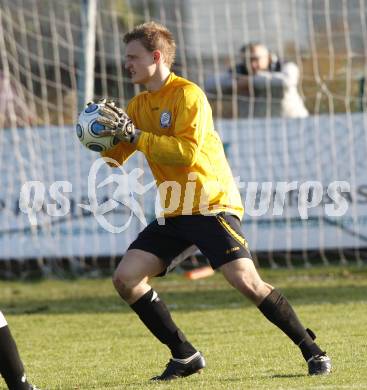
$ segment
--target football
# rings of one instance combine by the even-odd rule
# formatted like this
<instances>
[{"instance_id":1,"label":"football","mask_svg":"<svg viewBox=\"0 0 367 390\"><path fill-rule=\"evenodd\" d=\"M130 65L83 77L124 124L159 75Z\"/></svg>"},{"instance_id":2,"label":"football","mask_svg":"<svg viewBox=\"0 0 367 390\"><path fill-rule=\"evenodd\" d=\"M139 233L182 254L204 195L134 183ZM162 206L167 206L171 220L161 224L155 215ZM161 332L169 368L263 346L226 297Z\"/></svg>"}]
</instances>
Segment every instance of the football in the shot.
<instances>
[{"instance_id":1,"label":"football","mask_svg":"<svg viewBox=\"0 0 367 390\"><path fill-rule=\"evenodd\" d=\"M97 122L96 121L99 114L99 110L104 103L92 103L85 108L79 115L78 120L76 127L76 133L81 143L87 148L95 152L101 152L110 149L116 145L119 141L116 137L112 136L104 136L100 133L105 130L105 127Z\"/></svg>"}]
</instances>

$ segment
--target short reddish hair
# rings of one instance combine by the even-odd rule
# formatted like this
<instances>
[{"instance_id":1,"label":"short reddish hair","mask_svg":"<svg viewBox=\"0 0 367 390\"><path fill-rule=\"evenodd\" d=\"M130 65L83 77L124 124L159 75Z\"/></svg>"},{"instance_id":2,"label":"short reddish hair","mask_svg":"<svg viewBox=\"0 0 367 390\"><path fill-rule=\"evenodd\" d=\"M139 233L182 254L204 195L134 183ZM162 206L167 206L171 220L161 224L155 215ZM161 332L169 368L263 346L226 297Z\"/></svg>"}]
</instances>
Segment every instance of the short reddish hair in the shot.
<instances>
[{"instance_id":1,"label":"short reddish hair","mask_svg":"<svg viewBox=\"0 0 367 390\"><path fill-rule=\"evenodd\" d=\"M141 24L137 26L132 30L130 32L126 33L123 39L124 43L126 44L134 40L140 41L143 46L149 51L153 52L154 50L158 50L162 52L164 59L164 61L170 69L174 62L176 53L176 44L172 33L164 26L158 23L154 22L146 22L148 23Z\"/></svg>"}]
</instances>

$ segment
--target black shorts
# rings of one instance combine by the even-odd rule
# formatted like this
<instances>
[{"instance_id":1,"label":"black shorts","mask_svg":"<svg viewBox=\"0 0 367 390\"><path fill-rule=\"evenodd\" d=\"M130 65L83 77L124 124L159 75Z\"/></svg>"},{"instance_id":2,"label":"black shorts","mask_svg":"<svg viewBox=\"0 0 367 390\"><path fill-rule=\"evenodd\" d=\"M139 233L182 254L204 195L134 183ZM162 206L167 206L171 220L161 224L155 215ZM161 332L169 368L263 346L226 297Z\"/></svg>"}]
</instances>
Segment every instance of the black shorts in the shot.
<instances>
[{"instance_id":1,"label":"black shorts","mask_svg":"<svg viewBox=\"0 0 367 390\"><path fill-rule=\"evenodd\" d=\"M218 213L220 214L207 216L201 215L184 215L175 217L165 218L164 224L159 224L157 220L148 225L138 236L128 249L139 249L154 254L165 262L168 271L175 267L179 262L184 260L188 256L179 256L185 252L190 255L190 248L198 248L208 260L213 269L217 268L228 262L241 258L251 258L248 244L241 230L241 222L236 216L223 213Z\"/></svg>"}]
</instances>

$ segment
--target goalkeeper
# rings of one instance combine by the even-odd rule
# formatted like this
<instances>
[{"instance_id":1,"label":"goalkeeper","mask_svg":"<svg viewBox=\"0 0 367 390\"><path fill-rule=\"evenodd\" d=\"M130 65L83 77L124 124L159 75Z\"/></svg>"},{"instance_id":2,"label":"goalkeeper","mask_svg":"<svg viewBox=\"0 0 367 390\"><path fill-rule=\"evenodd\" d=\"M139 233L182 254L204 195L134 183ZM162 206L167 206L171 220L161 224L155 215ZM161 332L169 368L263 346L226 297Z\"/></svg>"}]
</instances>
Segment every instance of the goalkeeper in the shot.
<instances>
[{"instance_id":1,"label":"goalkeeper","mask_svg":"<svg viewBox=\"0 0 367 390\"><path fill-rule=\"evenodd\" d=\"M299 348L308 365L309 374L328 374L331 370L331 360L314 341L314 334L303 326L285 297L272 286L261 279L253 263L247 242L241 230L243 208L238 190L226 159L220 139L214 128L211 109L204 93L197 85L172 73L170 69L175 57L175 44L172 34L163 26L152 21L138 26L124 36L126 47L126 69L130 72L132 83L145 86L146 90L136 96L129 102L126 113L113 103L107 101L98 121L107 128L106 135L115 135L122 141L102 155L116 160L121 165L137 150L145 155L159 188L164 215L164 224L161 219L154 221L144 229L130 246L115 271L113 283L121 298L128 303L155 337L170 349L172 356L163 373L151 379L158 380L169 380L194 374L205 367L204 355L193 346L174 322L165 304L148 283L149 278L164 274L189 252L194 244L207 257L212 267L221 271L228 282L254 303L265 317L283 331Z\"/></svg>"}]
</instances>

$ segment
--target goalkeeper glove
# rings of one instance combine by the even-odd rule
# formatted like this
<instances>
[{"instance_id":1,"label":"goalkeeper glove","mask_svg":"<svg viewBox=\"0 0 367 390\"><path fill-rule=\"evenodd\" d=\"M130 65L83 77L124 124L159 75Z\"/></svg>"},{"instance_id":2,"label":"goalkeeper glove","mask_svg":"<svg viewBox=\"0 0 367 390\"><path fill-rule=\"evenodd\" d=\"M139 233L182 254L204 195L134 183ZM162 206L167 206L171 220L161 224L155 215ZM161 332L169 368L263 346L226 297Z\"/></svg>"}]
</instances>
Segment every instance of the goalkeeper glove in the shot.
<instances>
[{"instance_id":1,"label":"goalkeeper glove","mask_svg":"<svg viewBox=\"0 0 367 390\"><path fill-rule=\"evenodd\" d=\"M136 129L132 121L129 117L124 110L117 106L114 101L103 99L97 103L101 104L101 108L99 110L99 114L100 114L96 120L99 123L105 126L107 129L100 133L105 136L113 136L117 137L121 141L132 143L136 143L140 132L140 130Z\"/></svg>"}]
</instances>

